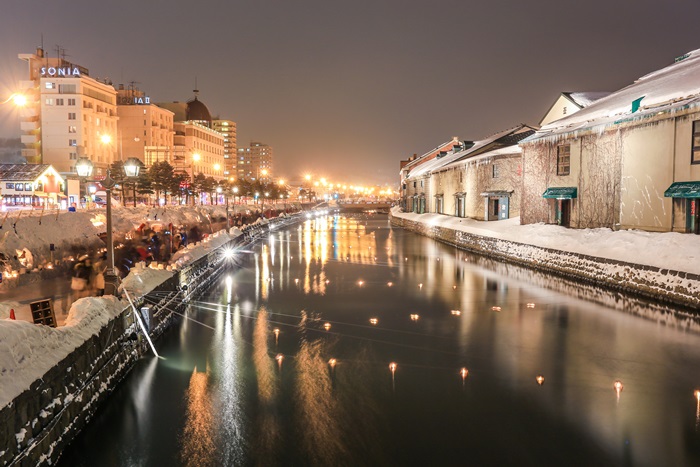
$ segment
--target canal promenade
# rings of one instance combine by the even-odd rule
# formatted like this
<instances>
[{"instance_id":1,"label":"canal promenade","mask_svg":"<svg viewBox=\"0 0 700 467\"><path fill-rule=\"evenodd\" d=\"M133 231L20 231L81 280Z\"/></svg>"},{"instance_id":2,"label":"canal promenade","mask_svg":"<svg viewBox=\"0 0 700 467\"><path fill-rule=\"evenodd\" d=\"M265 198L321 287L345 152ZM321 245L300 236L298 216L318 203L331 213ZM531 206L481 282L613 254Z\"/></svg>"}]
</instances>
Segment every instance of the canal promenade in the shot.
<instances>
[{"instance_id":1,"label":"canal promenade","mask_svg":"<svg viewBox=\"0 0 700 467\"><path fill-rule=\"evenodd\" d=\"M570 229L554 225L537 224L519 225L519 218L498 221L486 222L431 213L427 214L405 213L394 207L391 212L392 224L417 232L475 253L565 277L571 280L638 294L653 300L671 303L687 307L697 307L700 303L700 242L700 236L677 233L659 233L640 231L614 231L610 229Z\"/></svg>"}]
</instances>

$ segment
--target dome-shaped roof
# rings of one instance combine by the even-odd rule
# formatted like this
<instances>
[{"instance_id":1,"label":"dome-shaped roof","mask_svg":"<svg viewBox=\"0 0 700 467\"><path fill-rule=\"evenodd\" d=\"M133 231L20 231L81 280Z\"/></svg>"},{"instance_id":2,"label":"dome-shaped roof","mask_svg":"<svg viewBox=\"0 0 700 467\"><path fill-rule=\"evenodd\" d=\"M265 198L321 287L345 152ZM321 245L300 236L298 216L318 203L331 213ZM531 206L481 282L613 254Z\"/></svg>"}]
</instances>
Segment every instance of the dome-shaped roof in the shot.
<instances>
[{"instance_id":1,"label":"dome-shaped roof","mask_svg":"<svg viewBox=\"0 0 700 467\"><path fill-rule=\"evenodd\" d=\"M195 98L187 103L186 119L190 121L204 121L211 125L212 119L210 112L205 104L198 100L198 99L195 95Z\"/></svg>"}]
</instances>

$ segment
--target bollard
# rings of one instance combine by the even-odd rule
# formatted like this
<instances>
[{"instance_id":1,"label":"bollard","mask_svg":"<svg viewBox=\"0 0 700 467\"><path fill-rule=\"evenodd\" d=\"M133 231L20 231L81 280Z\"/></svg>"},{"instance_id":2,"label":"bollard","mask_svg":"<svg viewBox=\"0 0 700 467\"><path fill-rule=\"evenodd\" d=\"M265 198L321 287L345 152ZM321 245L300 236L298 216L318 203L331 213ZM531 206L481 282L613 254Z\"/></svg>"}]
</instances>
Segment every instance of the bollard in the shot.
<instances>
[{"instance_id":1,"label":"bollard","mask_svg":"<svg viewBox=\"0 0 700 467\"><path fill-rule=\"evenodd\" d=\"M16 320L15 313L14 309L10 309L10 319L12 320Z\"/></svg>"}]
</instances>

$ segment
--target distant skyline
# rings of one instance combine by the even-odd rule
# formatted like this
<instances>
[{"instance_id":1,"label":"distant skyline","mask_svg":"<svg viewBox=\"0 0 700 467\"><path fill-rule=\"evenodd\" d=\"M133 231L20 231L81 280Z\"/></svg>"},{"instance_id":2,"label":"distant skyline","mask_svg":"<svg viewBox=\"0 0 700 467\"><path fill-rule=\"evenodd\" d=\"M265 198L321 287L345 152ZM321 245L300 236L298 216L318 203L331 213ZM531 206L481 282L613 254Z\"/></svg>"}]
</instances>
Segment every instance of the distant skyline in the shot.
<instances>
[{"instance_id":1,"label":"distant skyline","mask_svg":"<svg viewBox=\"0 0 700 467\"><path fill-rule=\"evenodd\" d=\"M584 3L538 0L523 2L374 0L334 2L312 0L243 2L165 0L104 2L81 0L48 2L41 0L6 0L0 13L0 103L26 78L26 65L16 54L34 52L43 35L44 49L54 57L57 44L66 50L67 59L88 68L92 77L109 78L116 85L133 81L156 102L191 100L196 79L200 98L215 116L237 121L239 148L259 140L274 147L276 175L299 179L305 172L353 183L398 184L399 161L427 151L454 136L475 141L520 123L536 125L561 91L614 91L632 83L636 78L673 62L673 58L700 47L695 23L700 15L700 2L693 0L594 0ZM8 104L0 106L0 137L19 137L19 122Z\"/></svg>"}]
</instances>

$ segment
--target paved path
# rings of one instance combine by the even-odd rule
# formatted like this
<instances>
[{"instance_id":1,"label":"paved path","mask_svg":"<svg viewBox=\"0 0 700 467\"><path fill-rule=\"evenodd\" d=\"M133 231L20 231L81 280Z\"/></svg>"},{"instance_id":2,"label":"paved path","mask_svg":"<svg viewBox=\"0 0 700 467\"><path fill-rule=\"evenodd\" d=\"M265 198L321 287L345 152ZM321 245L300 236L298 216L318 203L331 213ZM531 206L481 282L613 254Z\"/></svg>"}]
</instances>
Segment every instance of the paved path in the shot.
<instances>
[{"instance_id":1,"label":"paved path","mask_svg":"<svg viewBox=\"0 0 700 467\"><path fill-rule=\"evenodd\" d=\"M59 326L63 325L67 316L70 306L75 298L74 294L70 287L70 279L65 276L55 278L42 280L38 282L0 291L0 312L2 316L6 316L2 311L12 307L15 311L16 319L33 322L30 309L29 304L36 301L47 299L51 299L53 303L53 307L56 320Z\"/></svg>"}]
</instances>

